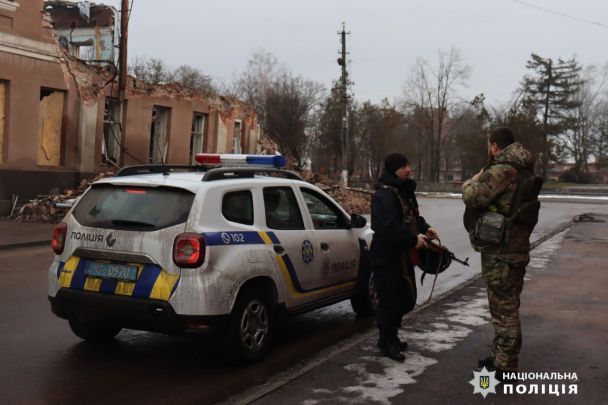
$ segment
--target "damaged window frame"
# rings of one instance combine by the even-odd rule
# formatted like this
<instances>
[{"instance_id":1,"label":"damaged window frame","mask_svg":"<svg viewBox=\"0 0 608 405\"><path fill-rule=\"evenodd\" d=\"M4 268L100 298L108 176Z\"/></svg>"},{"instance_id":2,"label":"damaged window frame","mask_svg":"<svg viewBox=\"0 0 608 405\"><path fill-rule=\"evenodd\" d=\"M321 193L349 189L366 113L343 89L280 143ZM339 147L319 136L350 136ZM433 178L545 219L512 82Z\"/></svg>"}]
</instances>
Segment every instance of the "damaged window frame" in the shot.
<instances>
[{"instance_id":1,"label":"damaged window frame","mask_svg":"<svg viewBox=\"0 0 608 405\"><path fill-rule=\"evenodd\" d=\"M110 164L118 168L120 164L121 144L121 108L120 101L117 99L108 97L105 99L103 129L102 144L102 159L103 163Z\"/></svg>"},{"instance_id":2,"label":"damaged window frame","mask_svg":"<svg viewBox=\"0 0 608 405\"><path fill-rule=\"evenodd\" d=\"M150 138L148 159L151 164L158 164L167 163L167 157L170 135L169 131L172 109L173 108L159 105L154 105L152 109L152 118L150 128ZM162 130L158 127L163 126ZM161 153L154 153L158 151Z\"/></svg>"},{"instance_id":3,"label":"damaged window frame","mask_svg":"<svg viewBox=\"0 0 608 405\"><path fill-rule=\"evenodd\" d=\"M194 112L192 118L191 136L190 147L190 164L192 165L196 164L195 158L196 154L204 152L204 146L206 130L207 119L207 115L203 113Z\"/></svg>"},{"instance_id":4,"label":"damaged window frame","mask_svg":"<svg viewBox=\"0 0 608 405\"><path fill-rule=\"evenodd\" d=\"M232 153L239 154L243 153L243 124L242 120L238 119L234 121L233 148ZM238 131L237 133L237 129L238 127Z\"/></svg>"}]
</instances>

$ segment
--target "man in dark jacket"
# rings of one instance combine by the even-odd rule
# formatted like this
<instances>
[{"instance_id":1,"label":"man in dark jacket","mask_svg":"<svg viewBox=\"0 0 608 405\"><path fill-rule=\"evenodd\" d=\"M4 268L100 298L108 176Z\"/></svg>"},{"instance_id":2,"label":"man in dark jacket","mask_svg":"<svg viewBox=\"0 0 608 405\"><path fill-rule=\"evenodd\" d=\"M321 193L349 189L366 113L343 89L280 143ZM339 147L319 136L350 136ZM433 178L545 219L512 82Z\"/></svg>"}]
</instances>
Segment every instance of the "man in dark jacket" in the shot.
<instances>
[{"instance_id":1,"label":"man in dark jacket","mask_svg":"<svg viewBox=\"0 0 608 405\"><path fill-rule=\"evenodd\" d=\"M404 314L408 313L416 305L416 284L411 254L417 249L426 246L425 237L436 238L437 234L418 213L418 204L414 193L416 186L415 180L409 179L411 170L407 159L403 154L395 153L385 158L385 166L372 199L371 208L371 226L374 231L370 252L370 263L379 300L376 312L376 320L379 331L378 346L385 356L397 361L404 361L405 357L401 352L407 349L407 343L399 341L398 332Z\"/></svg>"}]
</instances>

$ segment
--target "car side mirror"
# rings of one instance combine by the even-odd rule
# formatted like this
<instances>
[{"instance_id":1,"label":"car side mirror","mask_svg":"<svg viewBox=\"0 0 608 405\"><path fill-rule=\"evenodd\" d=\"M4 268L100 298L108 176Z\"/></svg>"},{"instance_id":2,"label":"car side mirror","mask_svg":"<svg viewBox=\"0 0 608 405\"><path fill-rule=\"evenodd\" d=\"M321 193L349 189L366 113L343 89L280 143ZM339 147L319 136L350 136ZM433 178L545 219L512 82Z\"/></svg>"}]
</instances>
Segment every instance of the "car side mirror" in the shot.
<instances>
[{"instance_id":1,"label":"car side mirror","mask_svg":"<svg viewBox=\"0 0 608 405\"><path fill-rule=\"evenodd\" d=\"M367 222L366 218L359 214L353 213L352 212L350 221L352 229L353 228L364 228L367 223Z\"/></svg>"}]
</instances>

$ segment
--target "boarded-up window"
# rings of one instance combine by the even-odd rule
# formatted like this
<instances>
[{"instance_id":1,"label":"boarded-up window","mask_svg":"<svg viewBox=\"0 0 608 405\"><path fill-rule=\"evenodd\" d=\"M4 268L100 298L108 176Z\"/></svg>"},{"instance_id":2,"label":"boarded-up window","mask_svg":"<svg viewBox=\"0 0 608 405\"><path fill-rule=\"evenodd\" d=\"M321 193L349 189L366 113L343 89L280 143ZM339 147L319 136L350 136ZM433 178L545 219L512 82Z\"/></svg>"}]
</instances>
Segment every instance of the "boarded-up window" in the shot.
<instances>
[{"instance_id":1,"label":"boarded-up window","mask_svg":"<svg viewBox=\"0 0 608 405\"><path fill-rule=\"evenodd\" d=\"M153 110L150 141L149 159L151 163L166 163L166 159L168 144L168 125L170 112L170 108L154 106Z\"/></svg>"},{"instance_id":2,"label":"boarded-up window","mask_svg":"<svg viewBox=\"0 0 608 405\"><path fill-rule=\"evenodd\" d=\"M239 154L242 153L242 122L237 120L234 124L233 150L233 153Z\"/></svg>"},{"instance_id":3,"label":"boarded-up window","mask_svg":"<svg viewBox=\"0 0 608 405\"><path fill-rule=\"evenodd\" d=\"M196 154L203 152L204 136L204 131L205 117L203 114L195 113L194 112L192 120L191 140L190 151L190 164L195 164L195 158Z\"/></svg>"},{"instance_id":4,"label":"boarded-up window","mask_svg":"<svg viewBox=\"0 0 608 405\"><path fill-rule=\"evenodd\" d=\"M103 140L102 149L103 159L115 163L119 163L121 137L120 116L120 105L118 100L106 99L105 105L104 116Z\"/></svg>"},{"instance_id":5,"label":"boarded-up window","mask_svg":"<svg viewBox=\"0 0 608 405\"><path fill-rule=\"evenodd\" d=\"M3 163L4 151L4 138L5 122L6 100L6 84L0 81L0 163Z\"/></svg>"},{"instance_id":6,"label":"boarded-up window","mask_svg":"<svg viewBox=\"0 0 608 405\"><path fill-rule=\"evenodd\" d=\"M46 89L42 89L40 96L39 121L38 143L37 164L48 166L57 166L61 165L61 151L62 129L62 124L64 104L64 92Z\"/></svg>"}]
</instances>

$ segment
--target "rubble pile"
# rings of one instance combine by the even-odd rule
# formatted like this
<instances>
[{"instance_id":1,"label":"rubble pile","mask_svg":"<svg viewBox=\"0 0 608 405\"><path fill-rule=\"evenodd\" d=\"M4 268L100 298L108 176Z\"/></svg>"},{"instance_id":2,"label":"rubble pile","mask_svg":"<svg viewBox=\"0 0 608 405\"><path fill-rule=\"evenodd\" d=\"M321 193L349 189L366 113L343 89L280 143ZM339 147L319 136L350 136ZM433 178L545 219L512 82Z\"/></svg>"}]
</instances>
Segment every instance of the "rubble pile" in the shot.
<instances>
[{"instance_id":1,"label":"rubble pile","mask_svg":"<svg viewBox=\"0 0 608 405\"><path fill-rule=\"evenodd\" d=\"M339 184L330 178L326 176L310 171L303 171L297 170L301 177L306 181L318 187L327 193L333 198L348 212L362 214L369 214L370 212L371 193L367 191L348 188L344 190L340 190Z\"/></svg>"},{"instance_id":2,"label":"rubble pile","mask_svg":"<svg viewBox=\"0 0 608 405\"><path fill-rule=\"evenodd\" d=\"M41 195L18 208L9 219L24 222L34 222L59 223L67 213L77 198L84 193L93 182L103 178L113 176L113 172L103 172L93 178L83 179L76 189L66 189L60 194ZM315 185L327 193L339 203L347 212L363 214L370 214L370 207L371 193L368 191L353 189L340 190L339 185L328 177L309 171L297 171L308 182Z\"/></svg>"},{"instance_id":3,"label":"rubble pile","mask_svg":"<svg viewBox=\"0 0 608 405\"><path fill-rule=\"evenodd\" d=\"M76 189L66 189L60 194L39 195L36 199L31 200L16 210L9 219L22 222L32 222L59 223L67 213L76 198L83 194L93 182L103 178L113 176L112 172L99 173L95 178L83 179Z\"/></svg>"},{"instance_id":4,"label":"rubble pile","mask_svg":"<svg viewBox=\"0 0 608 405\"><path fill-rule=\"evenodd\" d=\"M371 200L371 193L367 192L348 189L342 191L337 188L327 193L334 198L348 213L366 214L370 214L371 210L370 206Z\"/></svg>"}]
</instances>

